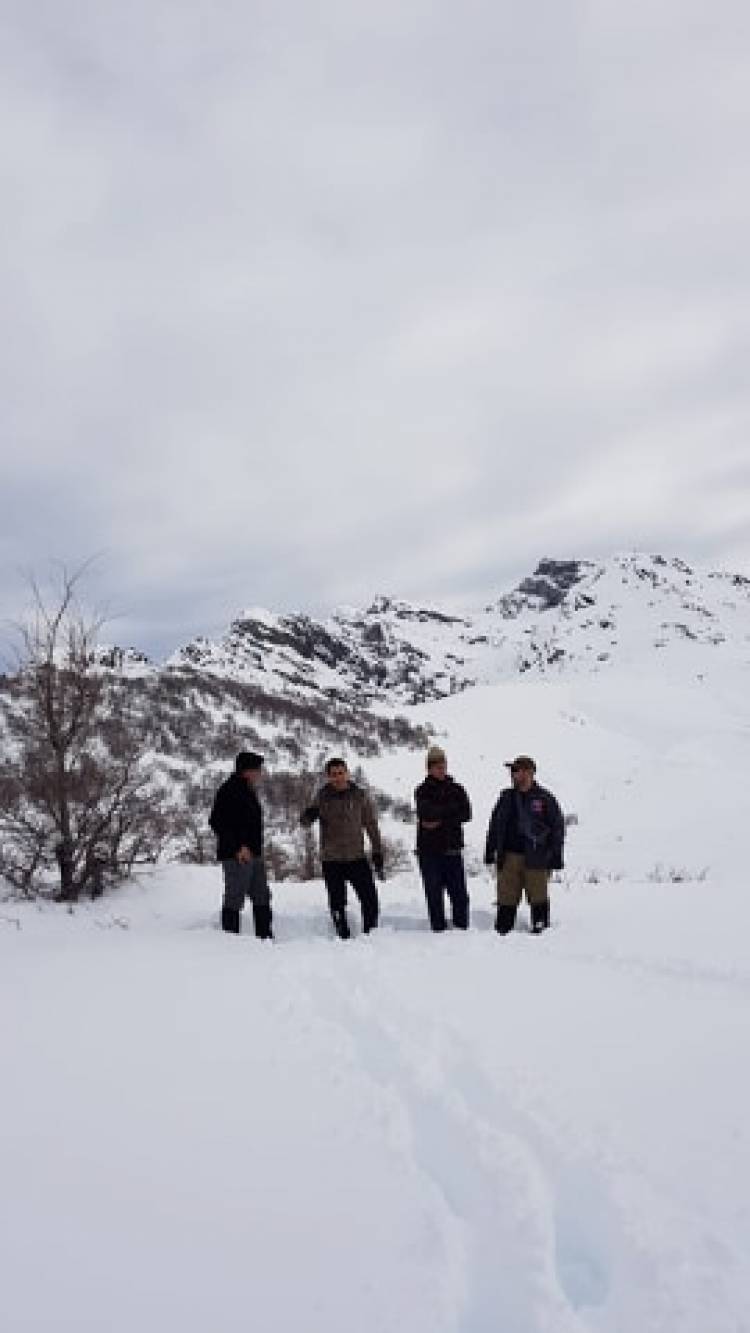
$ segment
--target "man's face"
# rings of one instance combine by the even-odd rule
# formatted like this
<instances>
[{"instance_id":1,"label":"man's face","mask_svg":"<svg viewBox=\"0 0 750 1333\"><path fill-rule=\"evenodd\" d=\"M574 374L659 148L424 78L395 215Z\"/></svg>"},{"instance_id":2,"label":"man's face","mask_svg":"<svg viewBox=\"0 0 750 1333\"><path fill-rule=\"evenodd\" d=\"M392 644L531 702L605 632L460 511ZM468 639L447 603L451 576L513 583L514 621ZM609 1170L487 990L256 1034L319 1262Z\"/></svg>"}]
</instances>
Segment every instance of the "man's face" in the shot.
<instances>
[{"instance_id":1,"label":"man's face","mask_svg":"<svg viewBox=\"0 0 750 1333\"><path fill-rule=\"evenodd\" d=\"M349 775L348 768L344 764L333 766L328 773L328 780L331 786L337 791L341 791L345 790L349 782Z\"/></svg>"},{"instance_id":2,"label":"man's face","mask_svg":"<svg viewBox=\"0 0 750 1333\"><path fill-rule=\"evenodd\" d=\"M443 758L430 763L428 767L428 774L433 777L439 780L444 780L447 774L447 761Z\"/></svg>"},{"instance_id":3,"label":"man's face","mask_svg":"<svg viewBox=\"0 0 750 1333\"><path fill-rule=\"evenodd\" d=\"M526 767L518 767L510 769L512 782L514 787L521 792L525 792L529 791L534 781L534 771Z\"/></svg>"},{"instance_id":4,"label":"man's face","mask_svg":"<svg viewBox=\"0 0 750 1333\"><path fill-rule=\"evenodd\" d=\"M244 770L241 776L249 787L254 787L259 784L262 779L263 771L260 767L259 769L250 769Z\"/></svg>"}]
</instances>

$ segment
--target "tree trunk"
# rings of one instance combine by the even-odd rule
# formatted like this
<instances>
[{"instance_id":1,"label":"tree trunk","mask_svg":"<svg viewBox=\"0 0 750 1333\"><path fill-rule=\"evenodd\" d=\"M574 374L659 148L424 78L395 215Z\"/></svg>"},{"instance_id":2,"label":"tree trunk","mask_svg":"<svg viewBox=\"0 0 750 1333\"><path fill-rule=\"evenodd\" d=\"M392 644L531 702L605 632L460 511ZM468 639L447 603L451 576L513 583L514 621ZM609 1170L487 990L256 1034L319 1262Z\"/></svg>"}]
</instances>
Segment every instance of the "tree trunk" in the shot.
<instances>
[{"instance_id":1,"label":"tree trunk","mask_svg":"<svg viewBox=\"0 0 750 1333\"><path fill-rule=\"evenodd\" d=\"M71 842L69 838L62 837L56 848L56 858L58 863L60 876L60 889L57 897L59 901L75 901L77 897L77 887L75 883L74 868L74 862Z\"/></svg>"},{"instance_id":2,"label":"tree trunk","mask_svg":"<svg viewBox=\"0 0 750 1333\"><path fill-rule=\"evenodd\" d=\"M74 846L71 830L70 810L68 802L67 777L64 762L58 762L58 806L60 833L60 839L55 851L60 873L60 890L58 896L59 901L75 901L77 897L77 887L75 883L75 874Z\"/></svg>"}]
</instances>

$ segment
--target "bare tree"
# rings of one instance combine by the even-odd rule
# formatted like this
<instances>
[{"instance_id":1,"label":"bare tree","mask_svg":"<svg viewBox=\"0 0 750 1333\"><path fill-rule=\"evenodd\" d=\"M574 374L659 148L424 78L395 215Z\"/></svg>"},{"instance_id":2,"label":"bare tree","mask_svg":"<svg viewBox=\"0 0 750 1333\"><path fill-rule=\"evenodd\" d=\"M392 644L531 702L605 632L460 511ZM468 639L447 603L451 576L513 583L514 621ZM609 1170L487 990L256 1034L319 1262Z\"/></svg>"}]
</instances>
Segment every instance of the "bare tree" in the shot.
<instances>
[{"instance_id":1,"label":"bare tree","mask_svg":"<svg viewBox=\"0 0 750 1333\"><path fill-rule=\"evenodd\" d=\"M31 607L19 630L19 648L13 707L6 712L11 752L0 774L0 873L25 893L33 892L45 874L56 873L59 880L58 899L72 902L83 891L100 892L104 875L126 875L138 861L153 860L167 834L161 806L150 788L143 761L147 738L117 674L105 668L96 647L105 617L85 611L78 600L79 589L88 565L71 572L62 566L47 595L33 576L29 580Z\"/></svg>"},{"instance_id":2,"label":"bare tree","mask_svg":"<svg viewBox=\"0 0 750 1333\"><path fill-rule=\"evenodd\" d=\"M178 808L170 812L170 821L175 840L175 850L178 861L196 864L203 864L215 860L216 852L215 836L208 823L208 817L218 781L213 774L207 774L183 788L181 801Z\"/></svg>"}]
</instances>

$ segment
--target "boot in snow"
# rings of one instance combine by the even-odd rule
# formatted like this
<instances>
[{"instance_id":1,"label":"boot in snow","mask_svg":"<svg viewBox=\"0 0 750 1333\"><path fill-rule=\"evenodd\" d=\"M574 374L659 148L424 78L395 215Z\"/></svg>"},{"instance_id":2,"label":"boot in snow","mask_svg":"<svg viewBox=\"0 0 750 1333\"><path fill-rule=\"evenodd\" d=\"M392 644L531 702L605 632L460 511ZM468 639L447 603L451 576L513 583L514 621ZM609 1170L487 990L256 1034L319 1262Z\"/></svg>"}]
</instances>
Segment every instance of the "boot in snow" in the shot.
<instances>
[{"instance_id":1,"label":"boot in snow","mask_svg":"<svg viewBox=\"0 0 750 1333\"><path fill-rule=\"evenodd\" d=\"M549 900L543 903L532 904L531 909L531 929L533 934L538 934L550 926L550 907Z\"/></svg>"},{"instance_id":2,"label":"boot in snow","mask_svg":"<svg viewBox=\"0 0 750 1333\"><path fill-rule=\"evenodd\" d=\"M517 907L498 904L496 918L495 929L499 934L504 935L513 930L515 923Z\"/></svg>"},{"instance_id":3,"label":"boot in snow","mask_svg":"<svg viewBox=\"0 0 750 1333\"><path fill-rule=\"evenodd\" d=\"M379 912L377 906L367 905L362 912L362 931L366 934L377 927L379 918Z\"/></svg>"},{"instance_id":4,"label":"boot in snow","mask_svg":"<svg viewBox=\"0 0 750 1333\"><path fill-rule=\"evenodd\" d=\"M345 911L342 909L332 912L332 918L337 935L342 939L346 939L350 938L350 930Z\"/></svg>"},{"instance_id":5,"label":"boot in snow","mask_svg":"<svg viewBox=\"0 0 750 1333\"><path fill-rule=\"evenodd\" d=\"M260 939L273 939L272 924L272 908L268 905L253 905L253 913L255 932L256 937Z\"/></svg>"},{"instance_id":6,"label":"boot in snow","mask_svg":"<svg viewBox=\"0 0 750 1333\"><path fill-rule=\"evenodd\" d=\"M221 927L223 931L231 933L240 934L240 910L224 907L223 906L221 916Z\"/></svg>"}]
</instances>

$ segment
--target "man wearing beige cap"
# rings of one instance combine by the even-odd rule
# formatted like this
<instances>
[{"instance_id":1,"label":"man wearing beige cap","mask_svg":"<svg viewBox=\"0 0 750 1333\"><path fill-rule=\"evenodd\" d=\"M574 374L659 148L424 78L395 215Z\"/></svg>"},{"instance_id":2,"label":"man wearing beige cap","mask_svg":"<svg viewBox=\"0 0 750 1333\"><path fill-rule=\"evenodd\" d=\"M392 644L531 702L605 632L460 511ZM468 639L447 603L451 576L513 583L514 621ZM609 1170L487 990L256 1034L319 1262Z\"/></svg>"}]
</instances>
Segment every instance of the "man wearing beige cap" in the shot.
<instances>
[{"instance_id":1,"label":"man wearing beige cap","mask_svg":"<svg viewBox=\"0 0 750 1333\"><path fill-rule=\"evenodd\" d=\"M485 863L497 866L497 908L496 929L501 935L513 930L518 906L524 893L530 905L532 932L539 933L549 925L549 904L548 887L551 871L563 867L564 819L555 795L535 782L536 764L528 755L521 755L506 764L510 771L513 786L502 791L491 815L485 850Z\"/></svg>"},{"instance_id":2,"label":"man wearing beige cap","mask_svg":"<svg viewBox=\"0 0 750 1333\"><path fill-rule=\"evenodd\" d=\"M427 778L415 791L417 818L417 854L424 887L431 929L437 932L446 930L445 897L446 892L451 905L452 925L459 929L467 929L469 922L469 902L463 860L463 824L472 819L471 805L465 789L448 775L446 754L439 746L431 746L427 753Z\"/></svg>"}]
</instances>

